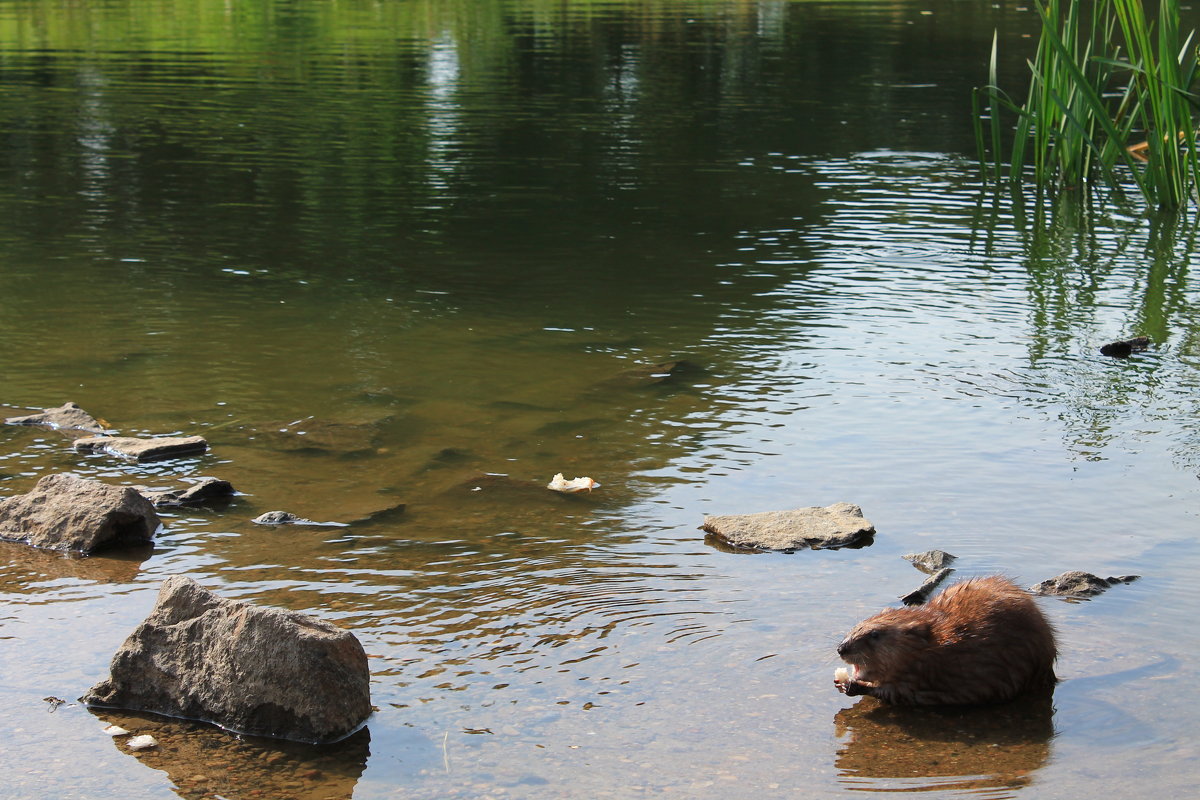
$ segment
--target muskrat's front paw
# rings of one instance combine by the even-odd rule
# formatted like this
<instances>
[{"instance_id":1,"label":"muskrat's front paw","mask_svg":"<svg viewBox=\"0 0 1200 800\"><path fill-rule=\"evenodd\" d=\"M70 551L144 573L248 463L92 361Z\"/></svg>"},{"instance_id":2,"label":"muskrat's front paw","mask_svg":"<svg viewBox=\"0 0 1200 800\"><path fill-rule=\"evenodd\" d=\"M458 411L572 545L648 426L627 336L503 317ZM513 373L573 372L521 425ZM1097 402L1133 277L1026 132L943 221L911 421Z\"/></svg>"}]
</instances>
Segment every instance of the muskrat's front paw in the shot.
<instances>
[{"instance_id":1,"label":"muskrat's front paw","mask_svg":"<svg viewBox=\"0 0 1200 800\"><path fill-rule=\"evenodd\" d=\"M856 696L865 694L869 694L870 687L854 679L846 668L838 668L835 670L834 683L838 691L848 696Z\"/></svg>"}]
</instances>

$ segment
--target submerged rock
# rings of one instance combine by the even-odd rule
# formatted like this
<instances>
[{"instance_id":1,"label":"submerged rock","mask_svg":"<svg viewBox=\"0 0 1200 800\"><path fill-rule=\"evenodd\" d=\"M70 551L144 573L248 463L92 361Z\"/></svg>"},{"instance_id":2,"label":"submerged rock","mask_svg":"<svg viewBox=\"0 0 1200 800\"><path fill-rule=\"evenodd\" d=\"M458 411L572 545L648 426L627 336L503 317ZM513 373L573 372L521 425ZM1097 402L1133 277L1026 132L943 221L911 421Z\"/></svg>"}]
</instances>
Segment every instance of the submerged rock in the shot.
<instances>
[{"instance_id":1,"label":"submerged rock","mask_svg":"<svg viewBox=\"0 0 1200 800\"><path fill-rule=\"evenodd\" d=\"M365 727L340 741L315 747L285 741L237 736L215 726L138 712L94 707L88 710L102 725L113 723L132 732L125 735L150 735L159 743L158 747L140 751L130 750L124 737L112 738L114 751L136 758L178 788L175 794L188 800L229 798L233 800L349 800L363 789L356 786L370 756L370 731ZM420 759L441 758L440 741L436 744L420 742ZM113 793L111 800L133 800L136 792Z\"/></svg>"},{"instance_id":2,"label":"submerged rock","mask_svg":"<svg viewBox=\"0 0 1200 800\"><path fill-rule=\"evenodd\" d=\"M379 451L383 427L393 419L390 415L367 421L357 422L332 421L308 417L288 422L274 422L251 429L256 439L262 438L265 445L284 452L321 452L345 456L368 454Z\"/></svg>"},{"instance_id":3,"label":"submerged rock","mask_svg":"<svg viewBox=\"0 0 1200 800\"><path fill-rule=\"evenodd\" d=\"M298 613L260 607L219 597L188 578L175 575L164 582L154 608L112 658L111 675L79 699L90 706L123 708L209 722L239 733L317 743L337 741L358 729L371 713L367 657L355 635L330 623Z\"/></svg>"},{"instance_id":4,"label":"submerged rock","mask_svg":"<svg viewBox=\"0 0 1200 800\"><path fill-rule=\"evenodd\" d=\"M103 433L106 427L73 402L67 402L61 407L49 409L44 409L42 413L8 418L5 420L6 424L23 425L35 425L58 429L78 430L93 433Z\"/></svg>"},{"instance_id":5,"label":"submerged rock","mask_svg":"<svg viewBox=\"0 0 1200 800\"><path fill-rule=\"evenodd\" d=\"M396 503L396 504L367 513L352 520L347 524L356 525L361 525L380 524L394 521L398 517L402 516L406 510L406 503Z\"/></svg>"},{"instance_id":6,"label":"submerged rock","mask_svg":"<svg viewBox=\"0 0 1200 800\"><path fill-rule=\"evenodd\" d=\"M198 482L185 488L169 490L154 490L138 487L138 491L149 500L156 507L167 507L205 503L210 501L227 499L236 493L230 482L214 478L203 478Z\"/></svg>"},{"instance_id":7,"label":"submerged rock","mask_svg":"<svg viewBox=\"0 0 1200 800\"><path fill-rule=\"evenodd\" d=\"M813 507L784 511L763 512L746 515L706 516L701 529L736 547L760 550L791 551L804 548L827 549L861 546L869 543L875 530L871 522L864 518L859 507L849 503L836 503L827 507Z\"/></svg>"},{"instance_id":8,"label":"submerged rock","mask_svg":"<svg viewBox=\"0 0 1200 800\"><path fill-rule=\"evenodd\" d=\"M1148 337L1136 337L1126 340L1116 341L1103 345L1100 349L1100 354L1113 357L1129 357L1132 353L1145 351L1152 342Z\"/></svg>"},{"instance_id":9,"label":"submerged rock","mask_svg":"<svg viewBox=\"0 0 1200 800\"><path fill-rule=\"evenodd\" d=\"M30 493L0 500L0 538L25 542L35 547L89 553L101 548L137 545L152 541L160 522L152 504L132 488L113 486L67 473L42 477Z\"/></svg>"},{"instance_id":10,"label":"submerged rock","mask_svg":"<svg viewBox=\"0 0 1200 800\"><path fill-rule=\"evenodd\" d=\"M1114 585L1130 583L1136 580L1141 576L1132 575L1104 578L1082 571L1069 571L1030 587L1030 591L1039 595L1081 598L1097 596Z\"/></svg>"},{"instance_id":11,"label":"submerged rock","mask_svg":"<svg viewBox=\"0 0 1200 800\"><path fill-rule=\"evenodd\" d=\"M90 453L102 452L139 462L143 462L203 453L207 450L207 441L199 436L149 438L145 439L132 437L106 437L92 437L76 440L73 445L76 451Z\"/></svg>"},{"instance_id":12,"label":"submerged rock","mask_svg":"<svg viewBox=\"0 0 1200 800\"><path fill-rule=\"evenodd\" d=\"M650 365L643 365L629 369L595 385L591 391L607 392L614 390L648 388L673 382L689 376L701 375L704 371L694 363L686 360L673 360Z\"/></svg>"}]
</instances>

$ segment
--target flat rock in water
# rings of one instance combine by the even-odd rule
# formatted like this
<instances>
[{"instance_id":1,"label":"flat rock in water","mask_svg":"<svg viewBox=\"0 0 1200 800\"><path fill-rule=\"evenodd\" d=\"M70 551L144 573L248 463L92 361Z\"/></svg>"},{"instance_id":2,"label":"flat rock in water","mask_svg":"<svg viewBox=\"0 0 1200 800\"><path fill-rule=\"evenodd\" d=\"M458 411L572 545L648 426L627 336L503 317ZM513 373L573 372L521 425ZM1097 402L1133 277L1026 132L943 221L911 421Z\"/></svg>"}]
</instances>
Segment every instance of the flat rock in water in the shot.
<instances>
[{"instance_id":1,"label":"flat rock in water","mask_svg":"<svg viewBox=\"0 0 1200 800\"><path fill-rule=\"evenodd\" d=\"M205 478L185 488L169 490L151 490L138 487L138 491L149 500L156 507L166 507L199 504L215 500L227 499L236 493L230 482L214 478Z\"/></svg>"},{"instance_id":2,"label":"flat rock in water","mask_svg":"<svg viewBox=\"0 0 1200 800\"><path fill-rule=\"evenodd\" d=\"M1038 595L1082 598L1095 596L1118 584L1131 583L1140 576L1130 575L1104 578L1082 571L1069 571L1030 587L1031 592Z\"/></svg>"},{"instance_id":3,"label":"flat rock in water","mask_svg":"<svg viewBox=\"0 0 1200 800\"><path fill-rule=\"evenodd\" d=\"M104 433L104 426L75 403L67 402L61 407L49 409L44 409L43 413L7 418L5 424L24 425L34 425L57 429L68 429L84 431L94 433Z\"/></svg>"},{"instance_id":4,"label":"flat rock in water","mask_svg":"<svg viewBox=\"0 0 1200 800\"><path fill-rule=\"evenodd\" d=\"M73 444L75 451L92 453L102 452L139 462L158 460L202 453L207 450L207 441L199 436L180 437L138 438L134 437L92 437L76 440Z\"/></svg>"},{"instance_id":5,"label":"flat rock in water","mask_svg":"<svg viewBox=\"0 0 1200 800\"><path fill-rule=\"evenodd\" d=\"M160 522L152 504L132 488L114 486L68 474L44 476L29 493L0 500L0 538L25 542L35 547L89 553L101 548L139 545L152 541Z\"/></svg>"},{"instance_id":6,"label":"flat rock in water","mask_svg":"<svg viewBox=\"0 0 1200 800\"><path fill-rule=\"evenodd\" d=\"M110 677L95 686L79 700L91 706L122 708L208 722L239 733L317 743L337 741L358 729L371 713L367 656L355 635L330 623L295 612L261 607L221 598L184 576L174 576L165 580L153 610L117 651L112 660Z\"/></svg>"},{"instance_id":7,"label":"flat rock in water","mask_svg":"<svg viewBox=\"0 0 1200 800\"><path fill-rule=\"evenodd\" d=\"M813 507L784 511L763 512L746 515L706 516L701 529L729 544L741 548L763 550L788 551L805 548L828 549L850 547L868 543L874 532L874 526L864 518L859 507L849 503L836 503L827 507Z\"/></svg>"}]
</instances>

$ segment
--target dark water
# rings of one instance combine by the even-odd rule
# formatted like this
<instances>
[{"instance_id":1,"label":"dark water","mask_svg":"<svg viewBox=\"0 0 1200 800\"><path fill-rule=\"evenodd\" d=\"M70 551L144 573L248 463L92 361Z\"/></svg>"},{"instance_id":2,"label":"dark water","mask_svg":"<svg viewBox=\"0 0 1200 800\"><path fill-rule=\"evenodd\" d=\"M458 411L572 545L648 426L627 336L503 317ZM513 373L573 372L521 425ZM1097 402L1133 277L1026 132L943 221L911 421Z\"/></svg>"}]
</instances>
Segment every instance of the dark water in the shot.
<instances>
[{"instance_id":1,"label":"dark water","mask_svg":"<svg viewBox=\"0 0 1200 800\"><path fill-rule=\"evenodd\" d=\"M567 2L23 2L0 8L0 409L5 417L73 400L126 434L200 433L212 444L206 456L139 466L72 452L62 432L0 426L0 495L23 493L42 475L68 470L116 483L172 487L205 474L229 479L243 493L227 508L171 512L152 554L77 560L0 543L0 719L7 734L3 796L117 798L780 797L911 791L942 796L1186 795L1196 780L1196 516L1200 503L1200 343L1190 229L1131 207L1037 209L982 195L975 184L967 91L983 79L993 28L1016 86L1035 25L1030 11L1010 3ZM354 630L372 656L374 714L363 734L326 750L243 739L184 723L48 708L42 697L75 698L105 674L109 659L171 574L187 574L224 595L306 611ZM833 691L834 644L854 622L914 587L922 576L898 556L938 546L959 555L959 575L1006 572L1027 585L1069 569L1145 577L1089 603L1045 602L1063 642L1054 706L950 715L879 711ZM718 551L697 530L704 516L844 502L859 503L879 531L867 550L748 556ZM263 528L248 520L274 508L322 521L353 521L404 503L405 511L346 528ZM110 720L158 737L161 748L134 756L100 732ZM602 489L570 498L539 489L556 472L595 477ZM1097 356L1099 344L1139 332L1155 344L1129 361ZM668 380L657 364L686 361Z\"/></svg>"}]
</instances>

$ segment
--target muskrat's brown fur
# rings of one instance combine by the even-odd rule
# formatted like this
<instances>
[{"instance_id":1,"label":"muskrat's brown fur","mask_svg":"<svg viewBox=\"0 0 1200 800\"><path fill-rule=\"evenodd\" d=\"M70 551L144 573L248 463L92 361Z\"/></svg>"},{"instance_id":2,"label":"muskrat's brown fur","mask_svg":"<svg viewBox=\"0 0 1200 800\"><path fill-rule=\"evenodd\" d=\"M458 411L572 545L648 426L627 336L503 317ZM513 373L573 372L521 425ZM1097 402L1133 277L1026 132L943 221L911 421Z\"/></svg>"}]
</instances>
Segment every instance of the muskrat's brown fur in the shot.
<instances>
[{"instance_id":1,"label":"muskrat's brown fur","mask_svg":"<svg viewBox=\"0 0 1200 800\"><path fill-rule=\"evenodd\" d=\"M946 589L926 605L886 610L858 624L837 647L838 653L853 669L835 678L836 688L849 695L865 694L898 705L938 705L1004 702L1028 691L1051 690L1057 680L1052 668L1057 655L1053 629L1030 595L1004 577L991 577L960 582Z\"/></svg>"}]
</instances>

